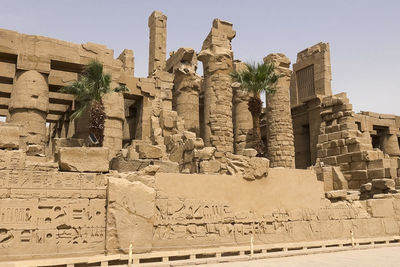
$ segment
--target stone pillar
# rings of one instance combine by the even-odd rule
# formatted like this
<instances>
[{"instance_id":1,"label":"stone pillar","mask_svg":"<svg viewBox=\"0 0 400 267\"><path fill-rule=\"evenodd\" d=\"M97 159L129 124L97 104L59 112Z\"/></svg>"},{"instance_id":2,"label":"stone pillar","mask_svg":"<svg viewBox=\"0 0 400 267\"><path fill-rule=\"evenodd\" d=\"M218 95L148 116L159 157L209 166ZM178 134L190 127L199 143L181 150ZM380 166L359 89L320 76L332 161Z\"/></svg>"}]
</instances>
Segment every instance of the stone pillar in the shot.
<instances>
[{"instance_id":1,"label":"stone pillar","mask_svg":"<svg viewBox=\"0 0 400 267\"><path fill-rule=\"evenodd\" d=\"M123 123L125 118L124 105L124 98L122 93L113 92L108 94L104 95L102 99L106 115L105 123L104 128L104 134L103 147L109 148L109 159L111 159L122 149L123 131ZM112 86L113 88L116 86Z\"/></svg>"},{"instance_id":2,"label":"stone pillar","mask_svg":"<svg viewBox=\"0 0 400 267\"><path fill-rule=\"evenodd\" d=\"M397 135L395 134L385 134L380 138L381 140L381 145L380 145L384 153L394 157L399 156L400 156L400 150Z\"/></svg>"},{"instance_id":3,"label":"stone pillar","mask_svg":"<svg viewBox=\"0 0 400 267\"><path fill-rule=\"evenodd\" d=\"M278 80L275 86L275 94L271 95L267 95L266 99L267 129L267 141L268 151L267 155L270 160L271 167L282 167L295 168L295 158L293 129L290 104L290 98L289 91L291 75L290 66L290 60L283 54L277 53L275 54L270 54L264 58L264 63L273 63L275 67L275 72L281 76Z\"/></svg>"},{"instance_id":4,"label":"stone pillar","mask_svg":"<svg viewBox=\"0 0 400 267\"><path fill-rule=\"evenodd\" d=\"M252 124L252 116L248 108L248 101L250 97L249 93L245 90L241 89L239 83L232 83L233 91L233 118L234 140L234 150L235 154L241 155L245 148L251 147L253 125ZM246 67L245 63L239 61L235 61L233 65L234 71L237 72L242 70Z\"/></svg>"},{"instance_id":5,"label":"stone pillar","mask_svg":"<svg viewBox=\"0 0 400 267\"><path fill-rule=\"evenodd\" d=\"M153 76L155 72L164 70L166 62L166 28L167 18L162 12L158 11L154 11L150 16L148 22L148 26L150 30L149 55L149 76Z\"/></svg>"},{"instance_id":6,"label":"stone pillar","mask_svg":"<svg viewBox=\"0 0 400 267\"><path fill-rule=\"evenodd\" d=\"M235 32L232 28L231 23L215 19L213 22L213 26L209 34L203 44L201 52L199 54L198 59L203 62L204 74L204 120L205 126L204 137L206 146L214 146L217 150L215 154L216 158L221 158L224 152L233 152L233 134L232 111L232 89L231 84L232 82L230 74L232 70L233 52L231 46L231 41L235 36Z\"/></svg>"},{"instance_id":7,"label":"stone pillar","mask_svg":"<svg viewBox=\"0 0 400 267\"><path fill-rule=\"evenodd\" d=\"M43 146L46 138L46 119L49 107L49 93L48 89L47 78L39 72L32 70L28 71L18 71L15 78L14 85L11 95L11 99L9 108L10 118L10 122L20 124L22 127L22 135L26 137L25 143L28 145L32 144L41 145Z\"/></svg>"},{"instance_id":8,"label":"stone pillar","mask_svg":"<svg viewBox=\"0 0 400 267\"><path fill-rule=\"evenodd\" d=\"M129 75L135 76L134 75L134 55L132 50L128 49L124 49L122 53L120 54L118 58L122 63L122 71L123 71Z\"/></svg>"},{"instance_id":9,"label":"stone pillar","mask_svg":"<svg viewBox=\"0 0 400 267\"><path fill-rule=\"evenodd\" d=\"M199 116L199 91L201 78L196 74L197 64L197 56L195 51L191 48L181 48L173 54L167 61L166 68L167 71L174 73L174 78L173 101L172 100L173 109L176 110L179 116L184 119L184 123L185 129L196 133L197 136L200 136Z\"/></svg>"}]
</instances>

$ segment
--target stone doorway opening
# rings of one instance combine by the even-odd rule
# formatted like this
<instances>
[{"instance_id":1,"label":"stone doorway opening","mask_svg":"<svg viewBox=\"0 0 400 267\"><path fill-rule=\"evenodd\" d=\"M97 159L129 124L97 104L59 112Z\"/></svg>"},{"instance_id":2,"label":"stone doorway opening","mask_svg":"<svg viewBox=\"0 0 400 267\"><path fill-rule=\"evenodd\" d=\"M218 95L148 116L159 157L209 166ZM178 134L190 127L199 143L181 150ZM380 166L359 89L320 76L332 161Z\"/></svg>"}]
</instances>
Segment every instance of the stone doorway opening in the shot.
<instances>
[{"instance_id":1,"label":"stone doorway opening","mask_svg":"<svg viewBox=\"0 0 400 267\"><path fill-rule=\"evenodd\" d=\"M136 139L137 140L142 138L141 133L142 124L143 98L142 96L128 94L124 94L124 102L125 118L123 128L123 147L130 144L132 140Z\"/></svg>"}]
</instances>

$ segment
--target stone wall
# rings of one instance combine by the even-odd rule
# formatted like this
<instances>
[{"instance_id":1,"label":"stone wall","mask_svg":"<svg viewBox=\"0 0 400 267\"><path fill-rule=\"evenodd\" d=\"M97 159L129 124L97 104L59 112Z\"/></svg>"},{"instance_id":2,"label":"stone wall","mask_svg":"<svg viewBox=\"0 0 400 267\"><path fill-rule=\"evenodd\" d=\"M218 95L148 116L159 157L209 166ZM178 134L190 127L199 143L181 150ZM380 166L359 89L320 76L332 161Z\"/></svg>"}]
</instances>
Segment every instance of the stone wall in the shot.
<instances>
[{"instance_id":1,"label":"stone wall","mask_svg":"<svg viewBox=\"0 0 400 267\"><path fill-rule=\"evenodd\" d=\"M347 180L349 188L354 189L359 189L361 185L377 179L391 179L396 180L398 176L398 167L397 158L393 158L385 157L384 153L378 149L373 149L370 134L366 131L361 133L356 123L352 106L344 93L324 98L322 102L322 110L321 115L323 123L321 125L321 133L318 138L319 141L317 147L319 160L326 165L335 166L339 166Z\"/></svg>"},{"instance_id":2,"label":"stone wall","mask_svg":"<svg viewBox=\"0 0 400 267\"><path fill-rule=\"evenodd\" d=\"M105 245L106 191L106 181L103 176L95 173L59 172L57 163L34 161L21 150L0 150L0 260L43 258L50 257L81 256L86 254L103 253Z\"/></svg>"},{"instance_id":3,"label":"stone wall","mask_svg":"<svg viewBox=\"0 0 400 267\"><path fill-rule=\"evenodd\" d=\"M23 149L28 144L43 144L47 141L46 130L46 123L49 123L50 135L63 138L70 137L87 138L88 134L87 115L71 124L68 116L75 110L74 96L59 92L60 88L77 79L84 65L95 58L103 64L105 72L112 74L112 88L124 83L129 90L124 97L138 99L142 110L137 122L137 136L146 139L151 137L151 119L153 107L152 102L156 95L156 80L152 78L134 78L134 59L132 50L125 49L119 57L115 59L112 50L103 45L92 43L76 44L45 37L21 34L16 32L0 29L0 116L7 116L9 121L18 124L25 125L26 131L20 134L25 136ZM121 94L118 101L114 96L110 101L104 100L106 112L110 111L106 120L105 143L114 154L122 148L122 132L124 128L125 118L123 100ZM165 80L161 79L157 84L160 89ZM118 115L113 111L120 108ZM167 80L172 83L171 78ZM164 94L168 95L168 90Z\"/></svg>"},{"instance_id":4,"label":"stone wall","mask_svg":"<svg viewBox=\"0 0 400 267\"><path fill-rule=\"evenodd\" d=\"M153 247L182 249L199 246L229 246L249 244L252 235L255 243L259 244L337 239L350 239L350 231L354 232L354 238L394 235L399 234L399 201L398 194L393 195L386 199L373 199L362 201L340 201L332 203L324 198L323 183L317 181L314 171L304 170L271 169L267 178L250 182L230 176L221 176L217 179L211 175L179 175L157 174L155 181L156 195L153 240Z\"/></svg>"},{"instance_id":5,"label":"stone wall","mask_svg":"<svg viewBox=\"0 0 400 267\"><path fill-rule=\"evenodd\" d=\"M378 148L388 155L393 157L400 156L400 116L393 115L389 114L380 114L373 112L366 112L362 111L361 113L355 115L355 119L357 124L360 131L369 133L372 139L372 143L374 147Z\"/></svg>"}]
</instances>

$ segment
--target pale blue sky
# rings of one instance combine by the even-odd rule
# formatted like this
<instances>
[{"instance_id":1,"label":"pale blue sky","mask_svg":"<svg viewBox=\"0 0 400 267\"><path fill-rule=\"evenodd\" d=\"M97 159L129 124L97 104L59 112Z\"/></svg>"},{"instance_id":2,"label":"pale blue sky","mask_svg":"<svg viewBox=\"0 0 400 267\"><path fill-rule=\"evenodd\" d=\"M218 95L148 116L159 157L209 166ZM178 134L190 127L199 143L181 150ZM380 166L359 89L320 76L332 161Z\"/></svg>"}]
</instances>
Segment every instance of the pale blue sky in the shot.
<instances>
[{"instance_id":1,"label":"pale blue sky","mask_svg":"<svg viewBox=\"0 0 400 267\"><path fill-rule=\"evenodd\" d=\"M274 52L284 52L294 62L299 51L321 41L330 43L333 78L332 85L334 93L346 91L356 111L365 110L387 113L400 114L400 1L341 0L330 1L316 0L278 0L272 1L240 0L197 0L131 1L113 0L56 0L0 0L0 27L28 34L42 35L77 43L92 42L104 44L115 51L115 58L125 48L134 49L136 76L147 76L148 44L148 34L147 19L153 10L160 10L168 16L168 24L167 52L183 47L192 47L198 51L211 26L212 20L218 18L232 22L237 33L232 43L236 58L245 61L259 61L268 54Z\"/></svg>"}]
</instances>

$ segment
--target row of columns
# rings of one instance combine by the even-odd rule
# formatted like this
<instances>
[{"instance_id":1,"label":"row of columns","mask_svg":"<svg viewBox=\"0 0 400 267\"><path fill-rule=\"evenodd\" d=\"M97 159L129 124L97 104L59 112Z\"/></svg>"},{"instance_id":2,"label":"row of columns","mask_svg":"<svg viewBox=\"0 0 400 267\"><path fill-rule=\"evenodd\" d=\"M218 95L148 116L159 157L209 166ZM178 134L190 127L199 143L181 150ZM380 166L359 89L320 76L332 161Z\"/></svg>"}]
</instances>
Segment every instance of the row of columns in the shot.
<instances>
[{"instance_id":1,"label":"row of columns","mask_svg":"<svg viewBox=\"0 0 400 267\"><path fill-rule=\"evenodd\" d=\"M245 148L251 147L251 139L252 119L247 107L248 94L233 86L230 74L235 66L237 70L245 66L239 63L233 64L233 53L231 43L236 34L231 23L217 19L215 19L209 34L203 43L202 49L196 58L195 50L188 48L182 48L172 54L166 64L166 70L175 74L173 96L173 106L179 116L185 120L185 128L194 132L198 135L200 134L200 116L204 120L202 127L202 137L206 146L212 146L216 148L215 158L223 160L225 152L241 154ZM290 62L288 58L282 54L270 54L263 61L275 64L275 70L280 77L276 85L276 94L267 97L268 149L268 156L272 167L285 167L294 168L294 141L290 106L289 89L291 73L289 68ZM202 86L200 86L200 77L196 75L197 59L203 63L203 70L204 76ZM203 99L203 114L199 114L199 87L202 87ZM152 68L163 60L156 57L150 57L150 64ZM163 48L159 48L159 52L154 52L149 55L163 55ZM163 41L153 41L159 44L166 43Z\"/></svg>"}]
</instances>

